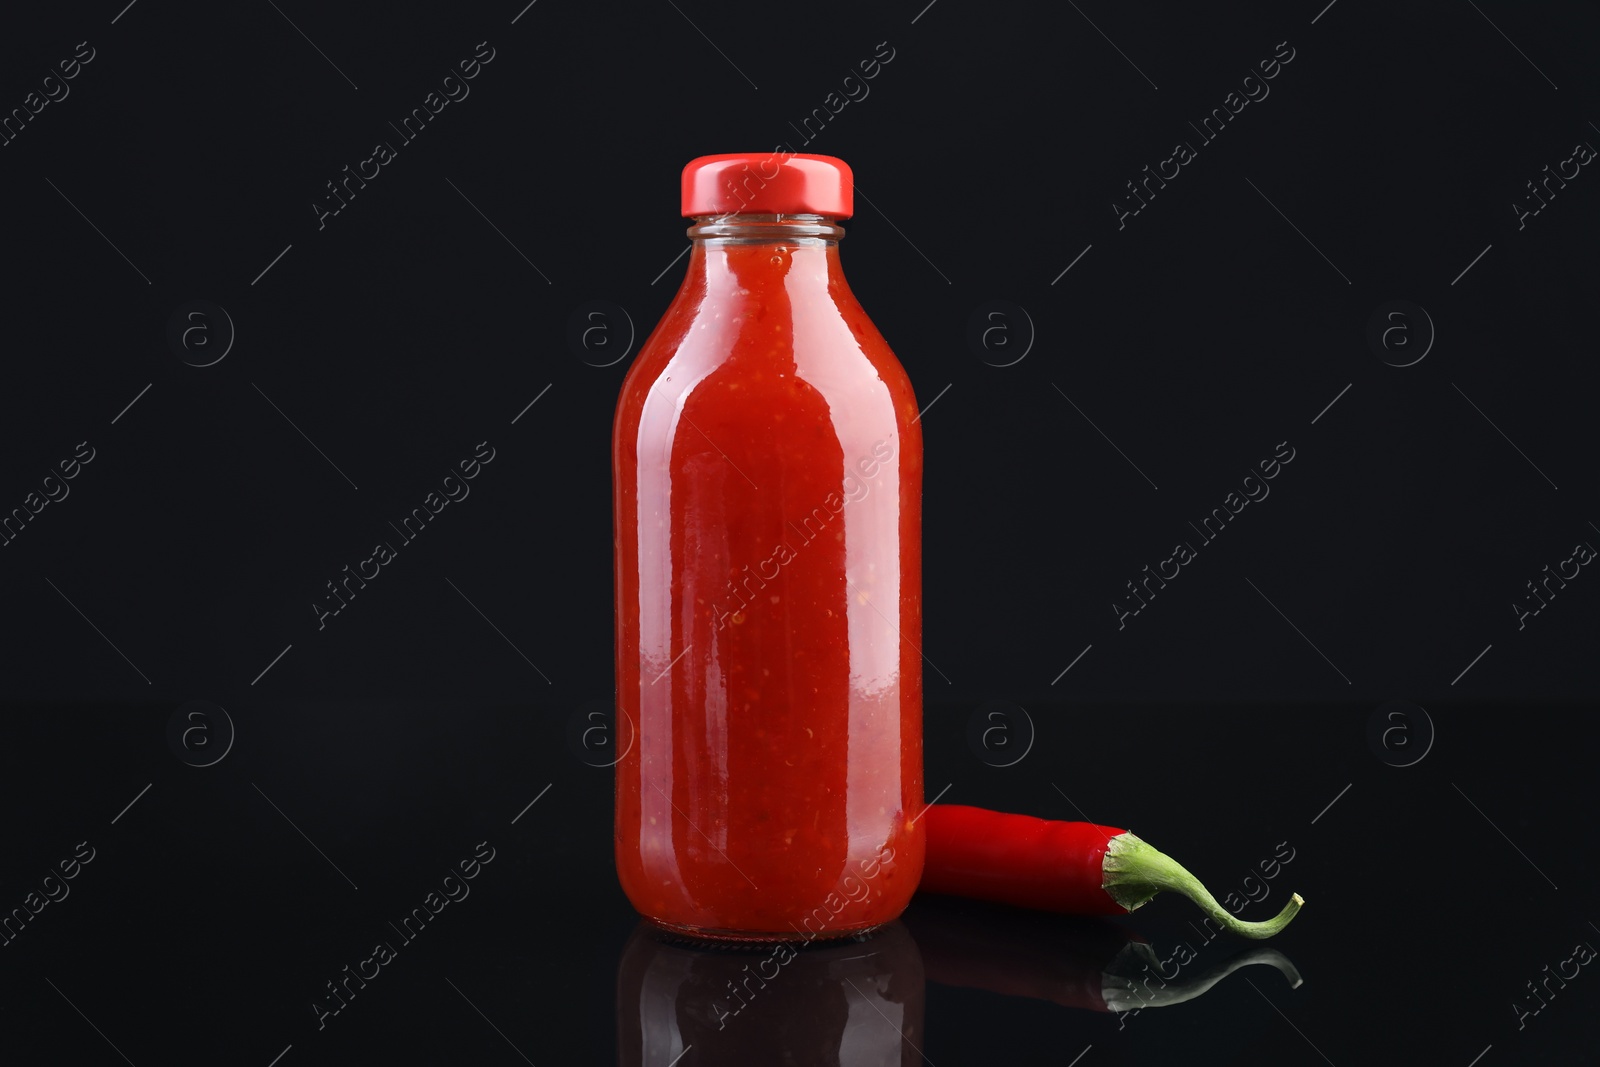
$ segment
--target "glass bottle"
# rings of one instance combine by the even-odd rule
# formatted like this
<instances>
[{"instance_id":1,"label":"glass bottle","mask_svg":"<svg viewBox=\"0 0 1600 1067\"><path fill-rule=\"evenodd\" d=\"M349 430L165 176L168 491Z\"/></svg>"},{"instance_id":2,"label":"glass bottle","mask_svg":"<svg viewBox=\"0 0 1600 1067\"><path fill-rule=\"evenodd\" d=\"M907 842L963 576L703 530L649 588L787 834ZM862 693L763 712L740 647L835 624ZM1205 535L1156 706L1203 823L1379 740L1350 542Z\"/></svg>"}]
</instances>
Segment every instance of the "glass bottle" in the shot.
<instances>
[{"instance_id":1,"label":"glass bottle","mask_svg":"<svg viewBox=\"0 0 1600 1067\"><path fill-rule=\"evenodd\" d=\"M897 917L915 889L923 861L921 698L921 434L911 382L843 279L837 245L851 211L852 175L843 160L781 153L701 157L684 168L682 193L692 243L685 281L625 378L616 412L613 443L618 709L635 741L616 765L616 862L623 890L641 914L665 929L703 937L754 940L833 938L861 933Z\"/></svg>"}]
</instances>

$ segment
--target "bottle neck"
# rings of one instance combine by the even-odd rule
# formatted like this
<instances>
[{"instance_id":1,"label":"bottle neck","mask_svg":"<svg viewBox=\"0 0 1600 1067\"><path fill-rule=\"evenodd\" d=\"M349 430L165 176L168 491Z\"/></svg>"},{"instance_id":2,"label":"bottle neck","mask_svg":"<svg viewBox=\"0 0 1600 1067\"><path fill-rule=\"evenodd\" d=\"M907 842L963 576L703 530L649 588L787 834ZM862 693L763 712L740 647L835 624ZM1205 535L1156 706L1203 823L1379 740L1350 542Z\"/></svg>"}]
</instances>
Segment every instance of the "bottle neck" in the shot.
<instances>
[{"instance_id":1,"label":"bottle neck","mask_svg":"<svg viewBox=\"0 0 1600 1067\"><path fill-rule=\"evenodd\" d=\"M697 216L687 231L689 237L698 243L749 242L792 244L836 244L845 234L844 228L834 221L819 215L807 214L777 214L736 213L716 216Z\"/></svg>"},{"instance_id":2,"label":"bottle neck","mask_svg":"<svg viewBox=\"0 0 1600 1067\"><path fill-rule=\"evenodd\" d=\"M687 231L692 243L685 285L704 294L739 299L742 292L783 290L793 296L803 292L820 292L845 287L838 254L838 243L845 231L837 222L817 215L738 214L696 217Z\"/></svg>"}]
</instances>

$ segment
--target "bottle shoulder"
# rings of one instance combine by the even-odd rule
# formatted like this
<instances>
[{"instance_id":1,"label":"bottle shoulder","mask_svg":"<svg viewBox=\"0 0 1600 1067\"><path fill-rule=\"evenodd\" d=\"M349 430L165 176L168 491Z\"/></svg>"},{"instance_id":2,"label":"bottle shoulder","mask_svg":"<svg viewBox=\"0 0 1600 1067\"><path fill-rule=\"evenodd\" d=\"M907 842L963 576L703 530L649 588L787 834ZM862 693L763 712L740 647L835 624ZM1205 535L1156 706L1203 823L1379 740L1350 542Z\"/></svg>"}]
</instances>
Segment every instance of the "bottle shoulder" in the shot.
<instances>
[{"instance_id":1,"label":"bottle shoulder","mask_svg":"<svg viewBox=\"0 0 1600 1067\"><path fill-rule=\"evenodd\" d=\"M916 416L916 406L908 376L884 337L842 280L797 299L783 290L681 291L642 347L623 384L618 406L618 421L661 403L676 408L732 407L744 412L749 421L759 422L763 410L820 404L864 414L871 410L904 427Z\"/></svg>"}]
</instances>

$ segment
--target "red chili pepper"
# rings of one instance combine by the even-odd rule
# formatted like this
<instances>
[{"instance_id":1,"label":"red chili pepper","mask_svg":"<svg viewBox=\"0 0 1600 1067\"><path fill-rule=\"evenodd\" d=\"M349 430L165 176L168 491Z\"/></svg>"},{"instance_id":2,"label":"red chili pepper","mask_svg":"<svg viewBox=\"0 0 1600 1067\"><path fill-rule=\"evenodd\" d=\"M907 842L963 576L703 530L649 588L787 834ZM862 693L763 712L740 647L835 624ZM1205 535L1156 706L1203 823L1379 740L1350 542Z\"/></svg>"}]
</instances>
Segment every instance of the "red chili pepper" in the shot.
<instances>
[{"instance_id":1,"label":"red chili pepper","mask_svg":"<svg viewBox=\"0 0 1600 1067\"><path fill-rule=\"evenodd\" d=\"M1164 889L1186 895L1223 928L1252 939L1268 938L1282 930L1305 902L1297 893L1272 920L1246 922L1233 916L1182 866L1124 829L1083 822L1062 822L959 805L934 805L926 811L926 859L920 887L924 891L981 899L1035 909L1078 915L1114 915L1133 911Z\"/></svg>"}]
</instances>

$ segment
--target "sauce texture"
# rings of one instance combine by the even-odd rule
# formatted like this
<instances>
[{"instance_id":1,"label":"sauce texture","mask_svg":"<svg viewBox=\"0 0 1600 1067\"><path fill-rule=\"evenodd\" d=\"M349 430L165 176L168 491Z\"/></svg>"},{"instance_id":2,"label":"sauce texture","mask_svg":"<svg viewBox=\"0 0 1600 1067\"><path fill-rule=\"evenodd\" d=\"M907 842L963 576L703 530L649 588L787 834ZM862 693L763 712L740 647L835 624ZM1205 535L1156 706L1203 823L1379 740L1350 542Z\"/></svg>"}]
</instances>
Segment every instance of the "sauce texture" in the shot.
<instances>
[{"instance_id":1,"label":"sauce texture","mask_svg":"<svg viewBox=\"0 0 1600 1067\"><path fill-rule=\"evenodd\" d=\"M621 885L640 913L664 927L696 935L759 939L846 936L896 918L916 887L923 859L921 704L921 431L910 380L843 280L834 240L783 236L754 239L696 238L686 280L624 381L614 426L618 712L632 743L617 765L616 860Z\"/></svg>"}]
</instances>

